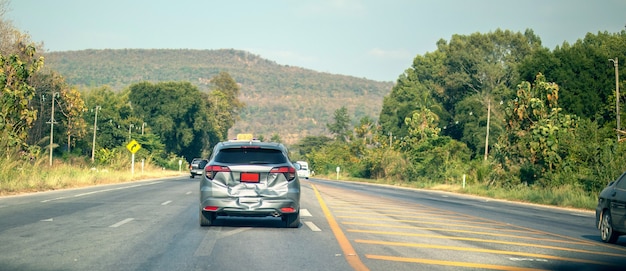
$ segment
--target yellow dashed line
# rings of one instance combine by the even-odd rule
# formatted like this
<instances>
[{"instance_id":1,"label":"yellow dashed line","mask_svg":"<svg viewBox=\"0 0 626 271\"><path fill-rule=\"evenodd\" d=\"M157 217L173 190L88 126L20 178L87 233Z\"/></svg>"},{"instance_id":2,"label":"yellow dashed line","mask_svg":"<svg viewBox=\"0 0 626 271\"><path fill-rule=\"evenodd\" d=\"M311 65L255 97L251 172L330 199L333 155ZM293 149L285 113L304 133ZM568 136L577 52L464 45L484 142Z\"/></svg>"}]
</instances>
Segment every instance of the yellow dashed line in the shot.
<instances>
[{"instance_id":1,"label":"yellow dashed line","mask_svg":"<svg viewBox=\"0 0 626 271\"><path fill-rule=\"evenodd\" d=\"M361 230L348 230L348 232L367 233L371 234L390 235L402 236L421 237L425 237L439 239L459 240L464 241L469 241L486 243L490 243L512 245L528 247L542 248L556 250L584 253L598 255L602 255L620 257L624 258L626 255L619 254L613 253L608 253L585 250L579 249L560 247L526 243L512 242L496 240L481 239L477 238L457 237L443 236L439 235L425 234L421 234L398 232L385 232L381 231Z\"/></svg>"},{"instance_id":2,"label":"yellow dashed line","mask_svg":"<svg viewBox=\"0 0 626 271\"><path fill-rule=\"evenodd\" d=\"M529 253L513 251L495 250L489 249L471 248L465 247L449 246L426 244L411 243L397 242L381 241L373 240L364 240L358 239L354 241L358 243L369 244L391 246L413 247L420 248L438 249L449 250L464 251L497 254L510 255L530 257L564 261L584 263L613 266L612 264L591 260L587 260L576 258L571 258L548 255L533 253Z\"/></svg>"},{"instance_id":3,"label":"yellow dashed line","mask_svg":"<svg viewBox=\"0 0 626 271\"><path fill-rule=\"evenodd\" d=\"M396 257L392 256L372 255L367 254L366 257L370 259L374 259L392 261L403 262L418 263L436 265L450 266L463 267L468 267L488 269L498 270L513 271L544 271L544 269L524 268L520 267L497 265L463 262L446 261L426 259L414 258Z\"/></svg>"},{"instance_id":4,"label":"yellow dashed line","mask_svg":"<svg viewBox=\"0 0 626 271\"><path fill-rule=\"evenodd\" d=\"M409 222L412 223L428 223L428 221L418 220L395 219L388 219L376 218L376 220L383 221ZM486 225L494 225L493 223L489 222L466 221L462 220L454 220L450 219L445 221L450 222L460 222L469 224ZM372 216L337 216L339 218L352 219L369 220L367 221L372 220ZM428 219L428 217L424 216L425 217L420 217L414 216L412 217L408 216L411 218L424 218Z\"/></svg>"},{"instance_id":5,"label":"yellow dashed line","mask_svg":"<svg viewBox=\"0 0 626 271\"><path fill-rule=\"evenodd\" d=\"M440 225L447 226L451 228L460 228L475 229L492 230L501 232L524 233L528 233L528 231L522 230L518 230L507 228L494 227L474 226L463 224L453 224L442 222L417 222L421 224L434 225ZM347 225L366 226L375 227L406 228L421 228L417 226L398 226L387 224L372 224L360 222L342 222L342 224ZM545 235L546 234L540 233L535 234ZM392 221L397 221L396 219Z\"/></svg>"},{"instance_id":6,"label":"yellow dashed line","mask_svg":"<svg viewBox=\"0 0 626 271\"><path fill-rule=\"evenodd\" d=\"M545 241L549 242L571 244L581 245L585 245L588 243L581 241L573 241L553 239L539 238L535 237L505 234L486 232L480 232L465 230L460 230L440 228L432 228L409 226L399 226L383 224L345 223L341 224L346 224L366 226L376 227L395 228L414 229L421 230L440 231L462 233L468 233L472 234L489 236L506 237L518 239L522 239L540 241Z\"/></svg>"}]
</instances>

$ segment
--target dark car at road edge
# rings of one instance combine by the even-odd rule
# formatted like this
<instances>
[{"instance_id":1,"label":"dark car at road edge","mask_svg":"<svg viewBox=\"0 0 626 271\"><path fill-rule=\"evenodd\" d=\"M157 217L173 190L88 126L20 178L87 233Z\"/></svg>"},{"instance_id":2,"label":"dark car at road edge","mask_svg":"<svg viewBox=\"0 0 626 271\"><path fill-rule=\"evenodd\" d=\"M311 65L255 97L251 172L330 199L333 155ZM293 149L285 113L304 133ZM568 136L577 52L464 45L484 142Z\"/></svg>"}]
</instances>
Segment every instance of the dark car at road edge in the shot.
<instances>
[{"instance_id":1,"label":"dark car at road edge","mask_svg":"<svg viewBox=\"0 0 626 271\"><path fill-rule=\"evenodd\" d=\"M616 243L620 235L626 234L626 171L616 180L609 183L600 193L598 199L598 204L595 211L596 217L596 226L600 231L602 241L608 243Z\"/></svg>"}]
</instances>

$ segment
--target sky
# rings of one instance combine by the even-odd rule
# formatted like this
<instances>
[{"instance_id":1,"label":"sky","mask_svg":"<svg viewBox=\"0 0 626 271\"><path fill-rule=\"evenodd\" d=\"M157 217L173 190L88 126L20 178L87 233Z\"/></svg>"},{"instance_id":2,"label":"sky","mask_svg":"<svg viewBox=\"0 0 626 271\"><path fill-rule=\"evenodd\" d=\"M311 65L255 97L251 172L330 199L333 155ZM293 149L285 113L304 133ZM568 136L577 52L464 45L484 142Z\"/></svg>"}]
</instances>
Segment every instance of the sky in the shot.
<instances>
[{"instance_id":1,"label":"sky","mask_svg":"<svg viewBox=\"0 0 626 271\"><path fill-rule=\"evenodd\" d=\"M380 81L394 81L410 67L415 56L435 51L437 41L442 39L449 41L454 34L490 33L498 29L520 32L530 29L541 38L543 46L552 49L566 42L572 44L589 33L607 32L616 33L626 29L626 0L401 0L235 0L225 1L203 0L10 0L6 16L22 33L28 33L34 42L43 42L46 51L68 51L90 49L231 49L244 50L282 65L296 66L322 72L346 75Z\"/></svg>"}]
</instances>

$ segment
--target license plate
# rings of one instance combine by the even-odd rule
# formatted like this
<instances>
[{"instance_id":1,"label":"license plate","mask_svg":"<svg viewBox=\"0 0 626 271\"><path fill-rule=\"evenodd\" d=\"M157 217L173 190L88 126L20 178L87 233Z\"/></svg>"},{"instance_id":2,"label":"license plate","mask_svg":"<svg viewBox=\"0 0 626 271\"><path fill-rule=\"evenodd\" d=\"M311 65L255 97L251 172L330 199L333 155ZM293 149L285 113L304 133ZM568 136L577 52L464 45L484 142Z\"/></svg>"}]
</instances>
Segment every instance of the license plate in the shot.
<instances>
[{"instance_id":1,"label":"license plate","mask_svg":"<svg viewBox=\"0 0 626 271\"><path fill-rule=\"evenodd\" d=\"M258 183L260 180L259 173L250 173L243 172L240 176L240 181L243 182L254 183Z\"/></svg>"}]
</instances>

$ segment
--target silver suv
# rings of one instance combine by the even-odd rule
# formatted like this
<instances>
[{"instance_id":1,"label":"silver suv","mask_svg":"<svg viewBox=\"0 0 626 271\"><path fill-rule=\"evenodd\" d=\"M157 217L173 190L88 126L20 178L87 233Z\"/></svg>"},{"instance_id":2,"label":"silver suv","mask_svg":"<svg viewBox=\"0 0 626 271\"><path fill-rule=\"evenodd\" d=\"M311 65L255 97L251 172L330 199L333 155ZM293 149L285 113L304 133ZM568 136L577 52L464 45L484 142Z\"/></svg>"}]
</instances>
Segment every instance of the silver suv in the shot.
<instances>
[{"instance_id":1,"label":"silver suv","mask_svg":"<svg viewBox=\"0 0 626 271\"><path fill-rule=\"evenodd\" d=\"M204 170L204 175L200 183L200 213L199 217L201 226L211 226L218 216L239 216L262 217L268 216L281 217L286 227L297 228L300 224L300 184L296 169L288 157L288 149L280 143L261 142L254 140L248 141L232 141L219 143L215 146L210 159Z\"/></svg>"}]
</instances>

